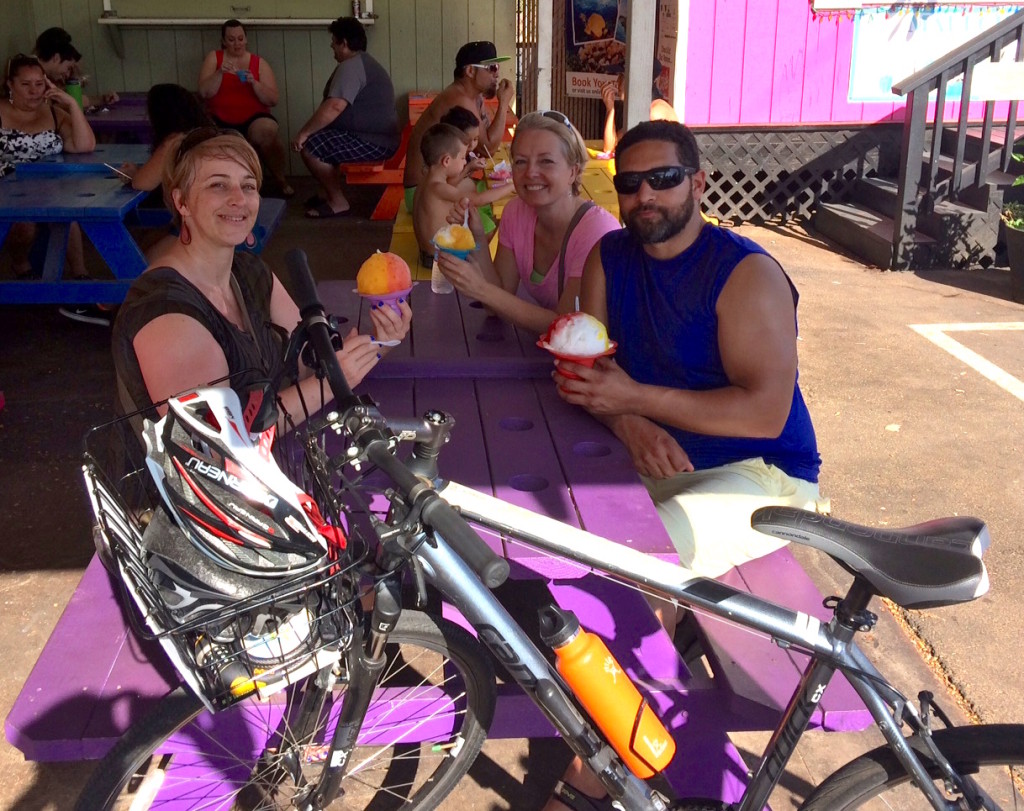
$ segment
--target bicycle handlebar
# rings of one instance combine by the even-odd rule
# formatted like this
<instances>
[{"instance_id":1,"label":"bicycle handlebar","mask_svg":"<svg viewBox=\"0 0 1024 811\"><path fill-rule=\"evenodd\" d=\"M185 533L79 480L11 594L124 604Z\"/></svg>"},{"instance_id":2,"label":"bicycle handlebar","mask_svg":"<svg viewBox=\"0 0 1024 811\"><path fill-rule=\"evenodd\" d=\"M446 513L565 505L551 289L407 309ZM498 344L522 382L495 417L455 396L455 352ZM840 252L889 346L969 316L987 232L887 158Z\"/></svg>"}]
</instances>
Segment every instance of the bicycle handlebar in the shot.
<instances>
[{"instance_id":1,"label":"bicycle handlebar","mask_svg":"<svg viewBox=\"0 0 1024 811\"><path fill-rule=\"evenodd\" d=\"M367 458L385 472L413 504L419 501L422 520L443 537L489 588L494 588L505 582L509 573L509 562L489 548L466 522L464 518L440 496L429 481L416 475L394 456L390 447L384 441L372 440L366 448Z\"/></svg>"},{"instance_id":2,"label":"bicycle handlebar","mask_svg":"<svg viewBox=\"0 0 1024 811\"><path fill-rule=\"evenodd\" d=\"M446 501L438 495L432 483L416 474L394 456L390 443L378 432L372 431L353 439L362 442L367 458L387 475L410 504L419 503L422 520L443 537L490 589L502 585L509 573L508 561L496 554ZM328 321L323 306L319 301L305 252L300 249L291 249L284 258L301 317L300 328L305 328L339 409L343 414L362 403L353 393L345 378L332 346ZM347 425L349 421L343 417L341 423Z\"/></svg>"}]
</instances>

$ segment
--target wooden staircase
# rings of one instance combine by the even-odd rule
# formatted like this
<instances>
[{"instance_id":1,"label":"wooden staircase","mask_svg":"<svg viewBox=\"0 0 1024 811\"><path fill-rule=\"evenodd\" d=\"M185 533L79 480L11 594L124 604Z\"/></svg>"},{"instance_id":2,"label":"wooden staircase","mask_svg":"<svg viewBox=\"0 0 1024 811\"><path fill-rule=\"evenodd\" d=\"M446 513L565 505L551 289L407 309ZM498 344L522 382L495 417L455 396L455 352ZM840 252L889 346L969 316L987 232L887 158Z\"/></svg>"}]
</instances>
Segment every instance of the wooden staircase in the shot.
<instances>
[{"instance_id":1,"label":"wooden staircase","mask_svg":"<svg viewBox=\"0 0 1024 811\"><path fill-rule=\"evenodd\" d=\"M867 261L886 269L958 268L991 263L995 258L1003 199L1019 170L1011 155L1017 130L1017 99L1023 90L992 77L1013 72L1021 65L1008 64L1004 52L1014 54L1013 63L1024 63L1024 12L1013 15L893 87L893 92L907 97L899 167L894 177L867 177L859 179L846 200L821 204L812 218L813 227ZM952 104L959 112L955 122L944 121L947 85L962 78L963 97L985 102L981 121L968 121L969 104ZM1008 102L1002 106L999 121L995 120L996 101Z\"/></svg>"},{"instance_id":2,"label":"wooden staircase","mask_svg":"<svg viewBox=\"0 0 1024 811\"><path fill-rule=\"evenodd\" d=\"M906 262L905 269L960 268L989 264L995 259L1004 189L1012 183L1013 176L1000 172L995 177L992 173L983 185L962 191L956 200L947 198L933 204L920 189L915 197L916 228L904 237L902 248ZM896 248L895 221L900 202L898 178L868 177L857 180L849 201L820 204L812 220L814 228L870 264L887 269L892 268ZM948 172L940 172L940 184L948 185Z\"/></svg>"}]
</instances>

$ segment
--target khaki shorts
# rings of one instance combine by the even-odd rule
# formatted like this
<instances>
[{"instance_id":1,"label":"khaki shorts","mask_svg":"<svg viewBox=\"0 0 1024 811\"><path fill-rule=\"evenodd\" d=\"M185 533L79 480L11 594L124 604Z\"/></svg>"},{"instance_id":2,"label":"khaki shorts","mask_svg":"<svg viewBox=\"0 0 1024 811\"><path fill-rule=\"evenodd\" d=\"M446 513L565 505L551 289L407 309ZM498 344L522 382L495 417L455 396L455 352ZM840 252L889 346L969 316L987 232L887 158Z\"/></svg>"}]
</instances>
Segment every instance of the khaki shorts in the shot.
<instances>
[{"instance_id":1,"label":"khaki shorts","mask_svg":"<svg viewBox=\"0 0 1024 811\"><path fill-rule=\"evenodd\" d=\"M753 530L750 525L750 516L756 509L766 506L790 506L826 514L831 510L828 500L821 498L817 484L789 476L776 466L766 464L760 457L701 471L678 474L671 478L658 480L641 477L678 552L681 564L699 575L712 578L720 576L733 567L773 552L788 543Z\"/></svg>"}]
</instances>

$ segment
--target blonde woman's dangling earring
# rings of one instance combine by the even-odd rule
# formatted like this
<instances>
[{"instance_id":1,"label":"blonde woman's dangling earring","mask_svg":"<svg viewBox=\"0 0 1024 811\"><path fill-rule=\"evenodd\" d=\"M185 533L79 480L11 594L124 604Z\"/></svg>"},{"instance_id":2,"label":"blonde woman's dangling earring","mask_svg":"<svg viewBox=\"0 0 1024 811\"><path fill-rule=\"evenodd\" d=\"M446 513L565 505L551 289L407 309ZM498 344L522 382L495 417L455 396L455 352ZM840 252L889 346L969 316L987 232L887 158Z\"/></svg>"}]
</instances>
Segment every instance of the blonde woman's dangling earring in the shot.
<instances>
[{"instance_id":1,"label":"blonde woman's dangling earring","mask_svg":"<svg viewBox=\"0 0 1024 811\"><path fill-rule=\"evenodd\" d=\"M192 242L192 237L186 221L182 220L179 236L181 244L188 245Z\"/></svg>"}]
</instances>

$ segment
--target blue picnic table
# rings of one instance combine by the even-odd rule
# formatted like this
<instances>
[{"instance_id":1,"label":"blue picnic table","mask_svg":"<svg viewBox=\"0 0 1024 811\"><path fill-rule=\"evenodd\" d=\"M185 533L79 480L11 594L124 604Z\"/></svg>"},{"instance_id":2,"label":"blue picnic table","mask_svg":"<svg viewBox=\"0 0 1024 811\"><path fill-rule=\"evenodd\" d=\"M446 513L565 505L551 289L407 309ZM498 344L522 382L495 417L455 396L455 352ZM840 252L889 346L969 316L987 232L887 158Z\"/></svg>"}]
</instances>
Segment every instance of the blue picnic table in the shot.
<instances>
[{"instance_id":1,"label":"blue picnic table","mask_svg":"<svg viewBox=\"0 0 1024 811\"><path fill-rule=\"evenodd\" d=\"M0 182L0 244L16 222L48 223L49 229L42 279L27 281L5 281L0 284L0 303L120 303L132 282L147 266L144 256L125 225L126 217L148 194L125 186L116 176L92 172L73 172L35 175L17 171ZM114 280L62 280L70 227L73 222L78 223L114 276Z\"/></svg>"},{"instance_id":2,"label":"blue picnic table","mask_svg":"<svg viewBox=\"0 0 1024 811\"><path fill-rule=\"evenodd\" d=\"M551 359L534 346L537 337L500 322L460 295L437 296L424 284L415 286L410 296L416 314L411 338L376 368L360 388L378 400L385 414L408 416L434 407L453 413L458 427L440 459L442 476L673 562L677 555L625 450L604 425L559 398L550 379ZM665 775L680 794L737 801L747 780L747 767L727 735L732 731L772 728L799 678L802 660L747 633L743 645L735 644L728 625L712 622L704 629L713 678L694 678L638 592L525 548L509 547L496 537L489 540L513 561L514 593L527 581L540 582L564 608L574 610L587 628L603 636L629 674L650 699L677 741L677 754ZM113 585L98 559L93 559L5 721L6 738L30 759L41 761L100 758L124 730L144 716L178 681L159 646L137 640L128 627ZM786 549L729 573L730 586L749 589L822 618L821 595ZM552 736L554 728L521 691L503 684L490 734L491 738ZM812 724L829 729L862 729L871 719L845 680L838 679L827 689ZM352 282L322 282L321 298L352 325L368 320L369 304L354 294ZM456 609L444 606L446 615L460 622ZM244 703L225 711L244 713Z\"/></svg>"},{"instance_id":3,"label":"blue picnic table","mask_svg":"<svg viewBox=\"0 0 1024 811\"><path fill-rule=\"evenodd\" d=\"M118 168L125 163L134 163L140 166L150 158L151 147L145 144L109 144L99 143L92 152L74 153L63 153L43 157L35 161L17 164L16 174L22 176L50 176L79 172L92 173L114 177L118 177L109 167Z\"/></svg>"},{"instance_id":4,"label":"blue picnic table","mask_svg":"<svg viewBox=\"0 0 1024 811\"><path fill-rule=\"evenodd\" d=\"M14 222L49 223L43 271L40 280L0 281L0 303L121 303L135 278L146 268L147 262L127 226L166 227L171 223L171 213L164 208L144 208L139 205L150 192L133 190L113 169L127 162L142 164L149 158L150 148L142 144L98 144L94 152L61 154L18 165L13 175L0 181L0 245ZM111 280L70 280L63 277L70 223L78 222L115 278ZM251 237L238 248L260 254L284 217L286 206L284 200L263 197Z\"/></svg>"}]
</instances>

